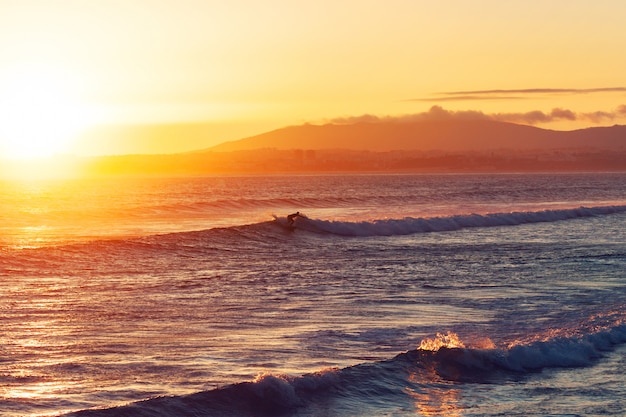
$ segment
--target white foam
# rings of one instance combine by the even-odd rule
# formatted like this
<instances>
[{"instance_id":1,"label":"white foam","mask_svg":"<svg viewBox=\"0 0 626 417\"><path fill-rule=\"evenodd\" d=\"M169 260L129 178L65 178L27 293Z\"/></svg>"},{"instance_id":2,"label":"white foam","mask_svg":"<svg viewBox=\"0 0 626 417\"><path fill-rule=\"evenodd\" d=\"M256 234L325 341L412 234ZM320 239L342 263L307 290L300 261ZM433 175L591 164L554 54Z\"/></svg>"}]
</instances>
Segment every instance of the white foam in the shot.
<instances>
[{"instance_id":1,"label":"white foam","mask_svg":"<svg viewBox=\"0 0 626 417\"><path fill-rule=\"evenodd\" d=\"M454 231L466 228L509 226L533 223L562 221L579 218L592 217L626 212L626 205L619 206L581 207L572 209L548 210L529 212L515 212L505 213L457 215L446 217L391 219L356 222L333 221L316 219L297 219L295 228L320 233L326 233L347 236L388 236L432 232Z\"/></svg>"},{"instance_id":2,"label":"white foam","mask_svg":"<svg viewBox=\"0 0 626 417\"><path fill-rule=\"evenodd\" d=\"M437 352L438 360L444 363L454 362L466 369L475 369L485 371L495 369L501 369L518 372L524 372L556 367L569 368L588 366L594 361L604 356L604 352L612 350L617 345L626 343L626 324L622 324L615 327L595 333L579 337L559 337L548 340L516 345L507 349L482 349L464 348L442 349Z\"/></svg>"}]
</instances>

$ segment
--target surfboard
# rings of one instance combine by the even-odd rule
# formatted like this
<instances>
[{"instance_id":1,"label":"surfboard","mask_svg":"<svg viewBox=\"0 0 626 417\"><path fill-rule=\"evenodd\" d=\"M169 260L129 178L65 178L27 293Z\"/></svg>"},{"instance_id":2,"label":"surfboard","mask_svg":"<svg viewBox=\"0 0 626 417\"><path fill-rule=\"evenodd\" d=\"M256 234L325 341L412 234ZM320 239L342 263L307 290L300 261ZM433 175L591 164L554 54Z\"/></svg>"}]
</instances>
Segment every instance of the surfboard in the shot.
<instances>
[{"instance_id":1,"label":"surfboard","mask_svg":"<svg viewBox=\"0 0 626 417\"><path fill-rule=\"evenodd\" d=\"M294 224L290 224L286 216L284 217L279 217L275 215L273 215L275 222L279 225L285 229L289 231L294 231L295 229L295 222Z\"/></svg>"}]
</instances>

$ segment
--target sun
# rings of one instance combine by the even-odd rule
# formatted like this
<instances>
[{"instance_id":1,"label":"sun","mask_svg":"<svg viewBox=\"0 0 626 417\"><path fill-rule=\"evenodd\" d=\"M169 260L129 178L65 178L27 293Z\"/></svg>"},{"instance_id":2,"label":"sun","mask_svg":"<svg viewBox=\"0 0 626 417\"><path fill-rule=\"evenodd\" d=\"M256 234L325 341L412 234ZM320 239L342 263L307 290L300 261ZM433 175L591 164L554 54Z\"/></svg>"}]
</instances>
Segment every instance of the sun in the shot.
<instances>
[{"instance_id":1,"label":"sun","mask_svg":"<svg viewBox=\"0 0 626 417\"><path fill-rule=\"evenodd\" d=\"M15 68L0 74L0 157L16 159L30 159L46 157L65 152L73 139L81 130L90 125L91 118L87 106L81 103L78 79L67 72L44 66L26 68Z\"/></svg>"}]
</instances>

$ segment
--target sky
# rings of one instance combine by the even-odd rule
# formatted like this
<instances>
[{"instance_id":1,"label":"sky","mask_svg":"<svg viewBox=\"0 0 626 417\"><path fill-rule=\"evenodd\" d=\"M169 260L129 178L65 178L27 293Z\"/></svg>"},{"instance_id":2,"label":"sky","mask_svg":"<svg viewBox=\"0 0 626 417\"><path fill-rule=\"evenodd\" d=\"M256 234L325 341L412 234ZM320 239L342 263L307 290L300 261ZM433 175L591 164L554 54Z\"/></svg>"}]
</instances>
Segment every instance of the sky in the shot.
<instances>
[{"instance_id":1,"label":"sky","mask_svg":"<svg viewBox=\"0 0 626 417\"><path fill-rule=\"evenodd\" d=\"M367 115L385 119L442 110L480 112L504 120L553 129L569 129L626 123L626 30L626 2L619 0L496 0L463 0L433 1L411 0L318 0L314 1L280 0L247 1L177 0L0 0L0 157L34 157L55 154L100 154L177 152L203 148L289 125L351 121ZM146 141L120 140L102 126L190 124L202 124L204 135Z\"/></svg>"}]
</instances>

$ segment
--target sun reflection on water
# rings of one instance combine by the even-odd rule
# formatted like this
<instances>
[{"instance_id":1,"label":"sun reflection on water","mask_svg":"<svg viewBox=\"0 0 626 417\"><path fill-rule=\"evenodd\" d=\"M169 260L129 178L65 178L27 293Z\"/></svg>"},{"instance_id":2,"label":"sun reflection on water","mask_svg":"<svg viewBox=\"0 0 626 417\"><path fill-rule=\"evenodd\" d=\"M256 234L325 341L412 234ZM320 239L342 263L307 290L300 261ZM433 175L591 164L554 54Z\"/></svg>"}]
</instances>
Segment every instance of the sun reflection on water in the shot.
<instances>
[{"instance_id":1,"label":"sun reflection on water","mask_svg":"<svg viewBox=\"0 0 626 417\"><path fill-rule=\"evenodd\" d=\"M437 416L460 417L462 414L462 409L459 404L460 402L460 390L447 387L437 387L432 386L428 387L423 387L423 393L413 389L407 389L407 391L414 401L416 413L421 416Z\"/></svg>"}]
</instances>

